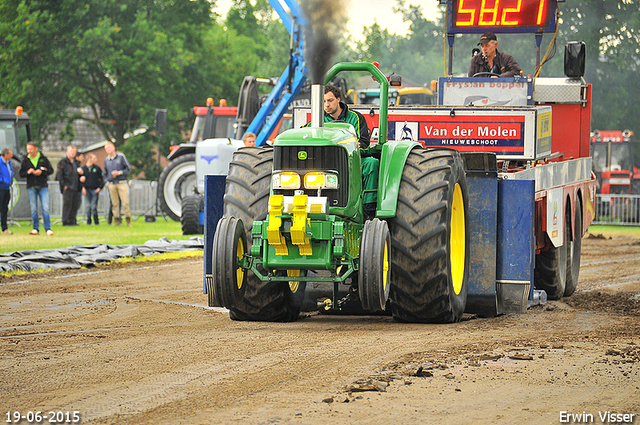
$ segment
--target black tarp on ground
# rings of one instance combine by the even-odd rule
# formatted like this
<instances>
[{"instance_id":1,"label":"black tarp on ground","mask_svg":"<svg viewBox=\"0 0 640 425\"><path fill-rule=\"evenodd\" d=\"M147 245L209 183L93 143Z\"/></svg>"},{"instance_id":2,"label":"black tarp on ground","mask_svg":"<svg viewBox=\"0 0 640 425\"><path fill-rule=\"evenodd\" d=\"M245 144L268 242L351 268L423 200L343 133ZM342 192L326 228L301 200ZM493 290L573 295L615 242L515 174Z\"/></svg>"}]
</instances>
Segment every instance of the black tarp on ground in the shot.
<instances>
[{"instance_id":1,"label":"black tarp on ground","mask_svg":"<svg viewBox=\"0 0 640 425\"><path fill-rule=\"evenodd\" d=\"M0 271L22 270L29 271L40 269L74 269L117 260L126 257L136 257L140 255L150 255L168 252L177 252L189 250L204 249L204 239L200 237L192 237L187 240L170 240L164 237L158 240L147 241L142 245L110 245L106 244L78 245L66 248L18 251L10 253L0 254Z\"/></svg>"}]
</instances>

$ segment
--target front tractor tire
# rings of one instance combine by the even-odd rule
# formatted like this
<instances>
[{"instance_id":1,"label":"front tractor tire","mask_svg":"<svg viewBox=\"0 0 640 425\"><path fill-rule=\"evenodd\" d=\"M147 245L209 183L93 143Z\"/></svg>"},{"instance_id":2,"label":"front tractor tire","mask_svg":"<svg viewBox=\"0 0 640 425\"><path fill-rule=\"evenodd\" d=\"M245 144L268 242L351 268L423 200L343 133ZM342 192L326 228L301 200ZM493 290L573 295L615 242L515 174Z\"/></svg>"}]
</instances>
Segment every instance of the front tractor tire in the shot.
<instances>
[{"instance_id":1,"label":"front tractor tire","mask_svg":"<svg viewBox=\"0 0 640 425\"><path fill-rule=\"evenodd\" d=\"M158 180L158 198L160 207L165 214L175 221L180 221L183 198L196 193L196 183L195 165L196 155L194 153L183 155L170 162L161 173Z\"/></svg>"},{"instance_id":2,"label":"front tractor tire","mask_svg":"<svg viewBox=\"0 0 640 425\"><path fill-rule=\"evenodd\" d=\"M405 164L399 191L396 217L390 220L392 259L390 305L394 319L404 322L450 323L461 320L466 306L469 268L468 193L462 159L459 153L453 150L416 148L411 151Z\"/></svg>"},{"instance_id":3,"label":"front tractor tire","mask_svg":"<svg viewBox=\"0 0 640 425\"><path fill-rule=\"evenodd\" d=\"M361 303L363 308L372 312L376 312L384 310L390 293L390 275L391 271L390 262L390 251L391 243L390 234L387 223L376 218L371 221L366 221L364 225L360 247L360 256L358 288Z\"/></svg>"},{"instance_id":4,"label":"front tractor tire","mask_svg":"<svg viewBox=\"0 0 640 425\"><path fill-rule=\"evenodd\" d=\"M212 253L212 279L207 282L208 306L218 306L232 308L238 304L244 295L246 278L246 272L238 265L247 253L246 233L242 221L234 217L225 217L218 221L213 242Z\"/></svg>"},{"instance_id":5,"label":"front tractor tire","mask_svg":"<svg viewBox=\"0 0 640 425\"><path fill-rule=\"evenodd\" d=\"M265 220L267 213L273 163L273 149L262 147L244 147L235 152L229 168L224 199L224 217L232 216L240 218L245 225L249 235L254 220ZM292 284L288 282L262 282L249 270L246 274L246 287L243 298L235 307L230 309L230 316L232 320L247 321L291 322L298 319L304 296L305 284Z\"/></svg>"}]
</instances>

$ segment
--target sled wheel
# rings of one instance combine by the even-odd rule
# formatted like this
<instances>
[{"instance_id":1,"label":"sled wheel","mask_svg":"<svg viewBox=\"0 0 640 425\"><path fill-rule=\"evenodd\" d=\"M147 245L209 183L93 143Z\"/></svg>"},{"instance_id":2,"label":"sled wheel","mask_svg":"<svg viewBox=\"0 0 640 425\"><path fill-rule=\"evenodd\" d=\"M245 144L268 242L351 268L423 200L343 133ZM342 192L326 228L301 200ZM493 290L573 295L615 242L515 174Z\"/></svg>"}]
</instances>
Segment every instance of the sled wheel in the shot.
<instances>
[{"instance_id":1,"label":"sled wheel","mask_svg":"<svg viewBox=\"0 0 640 425\"><path fill-rule=\"evenodd\" d=\"M575 218L574 237L567 247L567 276L564 294L565 297L571 296L575 291L578 282L580 267L582 236L582 214L581 203L577 202L575 213ZM571 225L567 222L567 226Z\"/></svg>"},{"instance_id":2,"label":"sled wheel","mask_svg":"<svg viewBox=\"0 0 640 425\"><path fill-rule=\"evenodd\" d=\"M358 288L360 298L363 308L370 311L375 312L384 310L389 296L390 288L390 236L387 223L376 218L371 221L366 221L363 229L360 247L360 256Z\"/></svg>"},{"instance_id":3,"label":"sled wheel","mask_svg":"<svg viewBox=\"0 0 640 425\"><path fill-rule=\"evenodd\" d=\"M568 263L567 256L567 248L570 241L569 235L570 227L565 224L563 245L559 247L552 247L545 251L541 252L535 256L534 284L535 288L544 290L547 294L548 299L555 300L561 299L565 292L567 277L567 267ZM565 223L571 220L567 218L570 213L570 206L568 202L566 207L568 210L565 216Z\"/></svg>"},{"instance_id":4,"label":"sled wheel","mask_svg":"<svg viewBox=\"0 0 640 425\"><path fill-rule=\"evenodd\" d=\"M413 148L405 164L400 185L396 217L388 220L391 234L392 263L390 302L393 318L405 322L427 322L444 323L460 321L464 312L467 298L469 265L468 198L465 173L460 154L454 150Z\"/></svg>"},{"instance_id":5,"label":"sled wheel","mask_svg":"<svg viewBox=\"0 0 640 425\"><path fill-rule=\"evenodd\" d=\"M194 195L192 196L187 196L182 199L182 206L180 220L183 235L187 235L202 234L201 229L202 227L199 223L199 217L202 195Z\"/></svg>"},{"instance_id":6,"label":"sled wheel","mask_svg":"<svg viewBox=\"0 0 640 425\"><path fill-rule=\"evenodd\" d=\"M246 277L245 272L239 265L239 261L243 259L246 254L246 235L242 221L234 217L224 217L218 222L212 248L212 279L207 290L209 298L209 305L232 308L240 302L244 294Z\"/></svg>"}]
</instances>

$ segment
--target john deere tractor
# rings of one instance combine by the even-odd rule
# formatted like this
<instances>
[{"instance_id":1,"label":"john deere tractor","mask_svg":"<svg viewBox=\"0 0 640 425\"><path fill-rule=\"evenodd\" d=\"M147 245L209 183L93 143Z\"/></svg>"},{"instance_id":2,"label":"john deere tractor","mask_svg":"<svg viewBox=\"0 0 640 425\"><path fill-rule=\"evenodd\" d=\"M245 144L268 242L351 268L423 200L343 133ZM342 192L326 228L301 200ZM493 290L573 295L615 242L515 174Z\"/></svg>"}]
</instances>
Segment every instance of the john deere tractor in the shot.
<instances>
[{"instance_id":1,"label":"john deere tractor","mask_svg":"<svg viewBox=\"0 0 640 425\"><path fill-rule=\"evenodd\" d=\"M312 88L311 126L286 131L276 139L272 148L241 148L234 155L226 182L224 216L217 225L211 251L212 273L205 277L209 305L227 307L233 320L292 321L298 319L307 282L333 282L333 298L324 303L324 310L339 309L339 294L347 287L366 312L390 311L395 319L405 322L454 322L461 319L467 300L469 260L468 204L466 180L460 153L447 149L427 149L412 141L387 141L388 80L376 67L367 63L341 63L333 67L326 76L326 82L342 71L367 71L380 82L379 141L372 149L379 160L379 181L376 216L365 221L360 150L353 126L343 122L323 123L323 85Z\"/></svg>"}]
</instances>

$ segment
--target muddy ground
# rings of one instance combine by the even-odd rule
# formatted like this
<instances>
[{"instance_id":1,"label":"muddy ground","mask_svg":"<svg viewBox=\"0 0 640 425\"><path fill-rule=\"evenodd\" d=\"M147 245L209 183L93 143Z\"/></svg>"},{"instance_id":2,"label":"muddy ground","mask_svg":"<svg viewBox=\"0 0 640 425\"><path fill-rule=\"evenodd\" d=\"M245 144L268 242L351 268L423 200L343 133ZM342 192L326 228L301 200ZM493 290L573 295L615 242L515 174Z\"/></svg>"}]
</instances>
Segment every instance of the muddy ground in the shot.
<instances>
[{"instance_id":1,"label":"muddy ground","mask_svg":"<svg viewBox=\"0 0 640 425\"><path fill-rule=\"evenodd\" d=\"M308 314L299 321L285 324L233 322L223 310L206 308L206 296L202 294L202 261L198 259L107 266L81 271L68 271L0 279L0 400L2 420L13 419L13 412L43 412L43 423L60 422L60 412L77 412L82 424L204 424L215 423L270 424L318 424L439 423L551 424L577 420L566 415L584 414L585 422L600 423L605 412L628 415L634 424L640 422L640 238L618 237L612 239L584 238L580 283L574 297L530 309L525 315L508 315L492 318L467 317L462 323L447 325L400 324L389 317L351 317Z\"/></svg>"}]
</instances>

